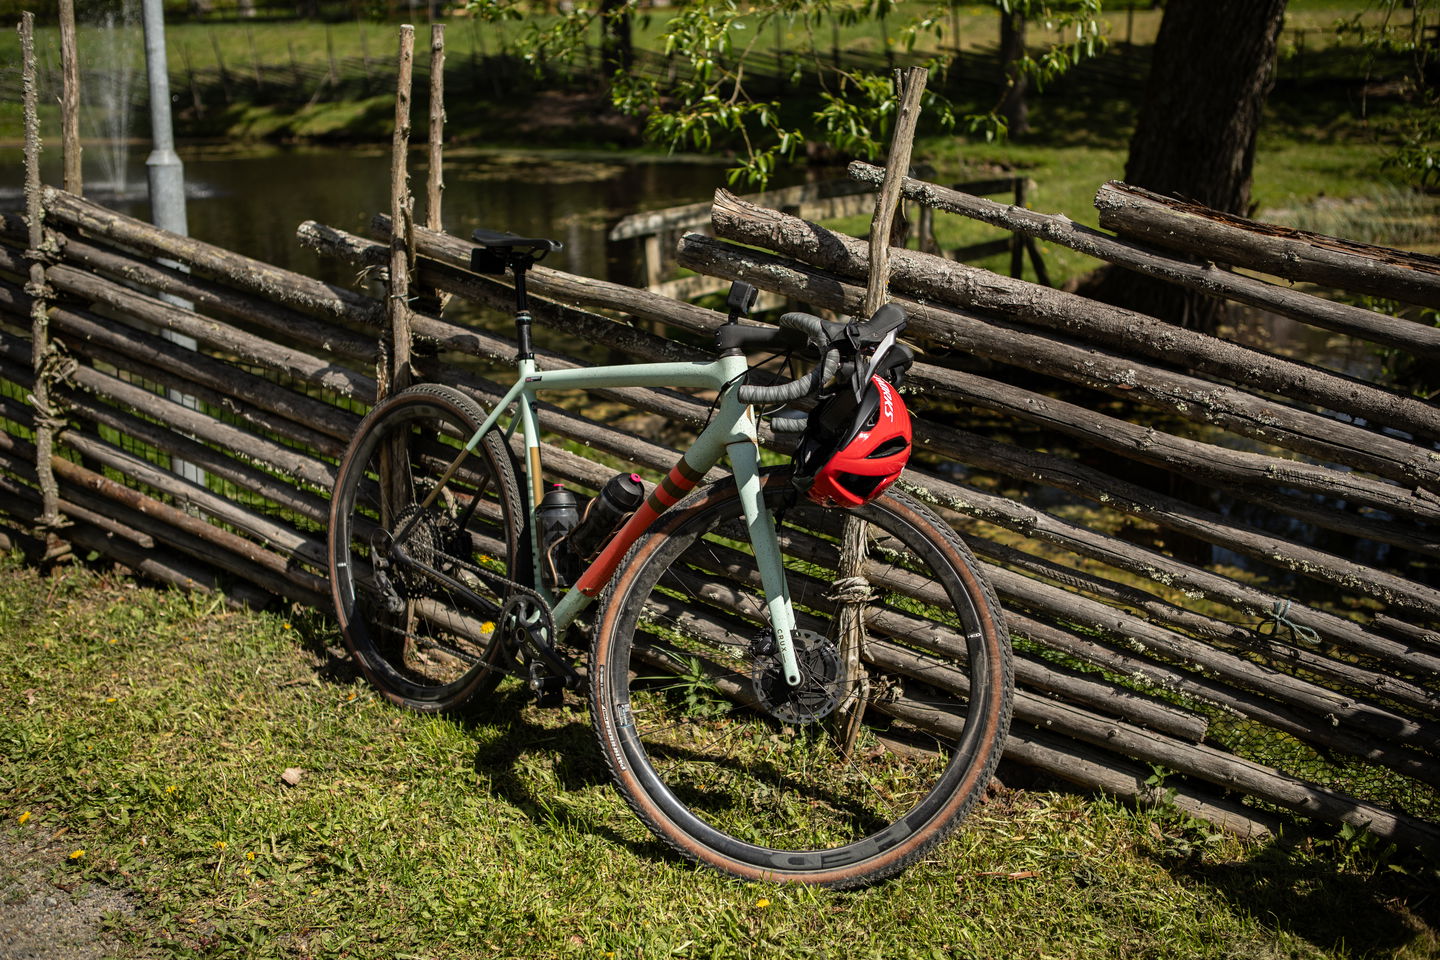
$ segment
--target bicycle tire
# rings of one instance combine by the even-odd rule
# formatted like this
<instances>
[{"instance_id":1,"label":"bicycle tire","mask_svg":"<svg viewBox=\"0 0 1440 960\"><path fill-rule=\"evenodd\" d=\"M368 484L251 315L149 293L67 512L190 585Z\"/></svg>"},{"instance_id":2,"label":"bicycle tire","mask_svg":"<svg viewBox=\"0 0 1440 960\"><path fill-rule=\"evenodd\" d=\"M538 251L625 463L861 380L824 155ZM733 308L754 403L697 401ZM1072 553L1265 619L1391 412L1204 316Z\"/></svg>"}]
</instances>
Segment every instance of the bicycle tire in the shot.
<instances>
[{"instance_id":1,"label":"bicycle tire","mask_svg":"<svg viewBox=\"0 0 1440 960\"><path fill-rule=\"evenodd\" d=\"M665 514L631 549L603 600L589 669L596 735L616 786L638 818L681 855L739 877L852 888L896 874L923 855L959 823L987 788L1008 732L1013 679L1009 642L998 603L969 551L950 528L915 500L895 490L851 512L870 529L862 572L872 596L863 602L865 691L858 735L846 751L824 708L829 700L835 714L860 701L834 636L842 605L834 595L844 513L821 509L795 494L786 471L762 476L765 499L784 519L784 564L801 635L802 692L789 700L772 651L734 480L699 489Z\"/></svg>"},{"instance_id":2,"label":"bicycle tire","mask_svg":"<svg viewBox=\"0 0 1440 960\"><path fill-rule=\"evenodd\" d=\"M368 681L390 701L421 712L450 712L495 687L507 652L496 628L507 593L505 585L521 556L522 510L512 455L496 431L488 432L427 511L420 504L486 417L482 408L465 394L446 386L423 383L387 398L366 415L340 464L332 500L328 548L332 594L344 642ZM420 566L397 560L394 535L404 532L406 551ZM382 462L404 468L386 471L391 486L381 484ZM469 598L454 586L469 587Z\"/></svg>"}]
</instances>

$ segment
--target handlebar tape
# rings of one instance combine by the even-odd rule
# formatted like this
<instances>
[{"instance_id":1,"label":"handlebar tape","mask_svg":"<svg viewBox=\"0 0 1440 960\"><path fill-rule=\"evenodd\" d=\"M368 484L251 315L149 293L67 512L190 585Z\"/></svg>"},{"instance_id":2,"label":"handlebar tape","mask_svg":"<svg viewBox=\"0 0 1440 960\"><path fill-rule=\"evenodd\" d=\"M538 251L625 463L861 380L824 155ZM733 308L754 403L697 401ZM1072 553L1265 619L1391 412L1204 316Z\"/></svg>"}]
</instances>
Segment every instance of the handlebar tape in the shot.
<instances>
[{"instance_id":1,"label":"handlebar tape","mask_svg":"<svg viewBox=\"0 0 1440 960\"><path fill-rule=\"evenodd\" d=\"M823 321L810 315L796 312L783 314L777 322L780 327L804 333L807 340L821 352L822 358L821 363L804 376L788 383L770 386L756 385L743 385L738 388L737 395L740 401L746 403L784 403L799 399L817 389L831 378L839 364L838 351L833 349Z\"/></svg>"}]
</instances>

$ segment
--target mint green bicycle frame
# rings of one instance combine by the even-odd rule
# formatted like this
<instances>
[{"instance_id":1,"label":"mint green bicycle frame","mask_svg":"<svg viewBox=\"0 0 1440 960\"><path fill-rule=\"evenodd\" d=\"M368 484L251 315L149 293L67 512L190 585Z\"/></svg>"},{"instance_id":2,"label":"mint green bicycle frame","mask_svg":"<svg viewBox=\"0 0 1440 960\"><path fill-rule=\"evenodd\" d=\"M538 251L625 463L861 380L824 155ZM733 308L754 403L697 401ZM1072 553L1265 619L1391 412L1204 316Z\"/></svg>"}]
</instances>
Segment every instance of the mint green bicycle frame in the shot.
<instances>
[{"instance_id":1,"label":"mint green bicycle frame","mask_svg":"<svg viewBox=\"0 0 1440 960\"><path fill-rule=\"evenodd\" d=\"M787 684L797 687L801 680L793 649L794 616L773 519L760 491L759 454L754 406L740 403L734 386L742 382L749 363L739 355L701 362L646 363L541 371L530 357L518 360L518 379L486 418L426 502L427 508L463 460L513 405L519 407L506 432L507 438L519 429L526 449L526 502L537 588L550 606L556 631L563 633L609 581L628 550L656 518L694 486L720 459L728 454L766 599L766 606ZM539 391L633 386L706 387L719 391L719 402L712 419L671 471L557 604L540 577L541 547L535 513L542 495L540 440L534 405Z\"/></svg>"}]
</instances>

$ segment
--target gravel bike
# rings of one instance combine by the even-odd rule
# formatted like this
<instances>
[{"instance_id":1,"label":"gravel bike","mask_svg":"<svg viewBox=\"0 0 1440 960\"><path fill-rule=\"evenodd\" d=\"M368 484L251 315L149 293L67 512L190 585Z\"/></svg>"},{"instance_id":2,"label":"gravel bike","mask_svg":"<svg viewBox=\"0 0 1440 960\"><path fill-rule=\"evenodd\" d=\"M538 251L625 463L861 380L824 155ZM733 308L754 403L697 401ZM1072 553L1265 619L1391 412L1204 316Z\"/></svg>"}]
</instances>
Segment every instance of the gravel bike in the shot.
<instances>
[{"instance_id":1,"label":"gravel bike","mask_svg":"<svg viewBox=\"0 0 1440 960\"><path fill-rule=\"evenodd\" d=\"M331 512L328 565L342 635L365 676L387 699L419 711L451 711L478 702L506 675L520 675L544 702L566 689L587 693L601 753L625 802L654 833L685 857L741 877L849 887L891 876L915 861L953 829L987 788L1008 731L1013 669L1000 609L973 556L949 527L914 498L893 489L854 510L823 509L795 491L786 468L760 468L756 406L797 402L855 364L883 364L905 316L895 307L849 325L788 313L777 327L739 323L754 302L754 288L735 284L714 360L540 370L533 355L525 273L559 243L477 230L471 268L514 277L517 381L489 413L468 395L441 383L416 385L382 401L365 417L341 462ZM544 489L535 397L543 391L622 386L697 388L716 392L710 419L670 472L586 550L564 554L579 526L559 491ZM781 384L752 383L746 352L797 353L816 360L808 374ZM700 482L724 456L733 472L719 482Z\"/></svg>"}]
</instances>

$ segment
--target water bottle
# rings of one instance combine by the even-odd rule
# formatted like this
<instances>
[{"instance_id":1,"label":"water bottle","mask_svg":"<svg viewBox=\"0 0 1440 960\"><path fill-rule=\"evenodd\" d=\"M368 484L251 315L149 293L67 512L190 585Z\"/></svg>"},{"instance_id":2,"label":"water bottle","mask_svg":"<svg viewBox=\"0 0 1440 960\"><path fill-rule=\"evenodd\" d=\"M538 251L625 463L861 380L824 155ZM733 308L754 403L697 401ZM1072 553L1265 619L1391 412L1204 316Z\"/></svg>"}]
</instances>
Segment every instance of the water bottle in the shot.
<instances>
[{"instance_id":1,"label":"water bottle","mask_svg":"<svg viewBox=\"0 0 1440 960\"><path fill-rule=\"evenodd\" d=\"M570 532L565 541L572 556L583 562L591 560L627 516L643 503L645 495L643 482L637 474L618 474L607 482L596 497L591 500L577 526Z\"/></svg>"},{"instance_id":2,"label":"water bottle","mask_svg":"<svg viewBox=\"0 0 1440 960\"><path fill-rule=\"evenodd\" d=\"M542 565L552 584L558 587L567 585L573 577L574 569L577 565L571 558L571 554L560 541L575 528L580 518L580 504L577 495L556 482L543 496L536 512L540 543L546 562Z\"/></svg>"}]
</instances>

